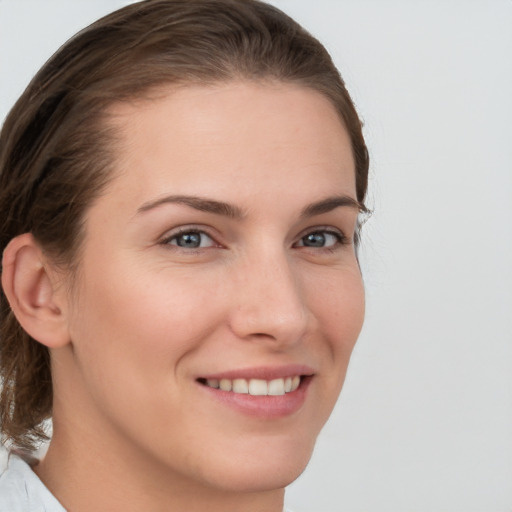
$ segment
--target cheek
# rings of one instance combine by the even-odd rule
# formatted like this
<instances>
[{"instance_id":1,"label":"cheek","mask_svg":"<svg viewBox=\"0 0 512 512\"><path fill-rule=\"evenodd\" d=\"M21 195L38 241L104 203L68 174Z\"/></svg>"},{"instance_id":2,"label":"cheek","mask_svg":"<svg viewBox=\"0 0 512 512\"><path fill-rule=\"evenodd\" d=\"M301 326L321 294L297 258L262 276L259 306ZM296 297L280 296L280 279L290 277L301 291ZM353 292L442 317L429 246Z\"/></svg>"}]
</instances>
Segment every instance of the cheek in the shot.
<instances>
[{"instance_id":1,"label":"cheek","mask_svg":"<svg viewBox=\"0 0 512 512\"><path fill-rule=\"evenodd\" d=\"M365 294L361 275L358 269L351 268L328 275L307 284L317 318L319 318L326 329L340 333L340 339L355 342L363 324L365 308Z\"/></svg>"},{"instance_id":2,"label":"cheek","mask_svg":"<svg viewBox=\"0 0 512 512\"><path fill-rule=\"evenodd\" d=\"M202 340L218 325L220 314L208 288L176 273L171 276L164 272L132 272L128 269L109 269L105 266L101 273L85 273L82 289L74 312L72 339L76 346L77 356L85 360L83 366L93 367L93 371L106 373L120 379L124 374L151 381L157 378L159 369L169 374L169 370L180 359L197 348Z\"/></svg>"},{"instance_id":3,"label":"cheek","mask_svg":"<svg viewBox=\"0 0 512 512\"><path fill-rule=\"evenodd\" d=\"M303 283L314 322L314 328L308 344L312 354L321 362L320 370L316 377L315 385L309 389L313 396L313 410L310 415L311 421L310 428L317 434L330 416L343 385L352 352L362 327L364 318L365 302L364 288L358 268L330 269L324 272L315 271L315 276L310 276Z\"/></svg>"},{"instance_id":4,"label":"cheek","mask_svg":"<svg viewBox=\"0 0 512 512\"><path fill-rule=\"evenodd\" d=\"M187 363L204 341L218 325L221 315L217 306L205 289L178 275L166 276L166 272L142 272L138 274L105 269L100 274L85 273L72 324L72 333L75 373L70 377L87 407L103 421L107 419L113 425L131 425L131 434L135 438L145 431L152 431L163 436L172 416L186 404L186 389L183 385L186 381ZM140 418L133 424L134 410Z\"/></svg>"},{"instance_id":5,"label":"cheek","mask_svg":"<svg viewBox=\"0 0 512 512\"><path fill-rule=\"evenodd\" d=\"M314 304L314 315L318 324L318 328L326 341L326 348L330 353L330 359L335 368L334 373L340 377L340 385L341 387L352 351L362 328L365 310L365 299L364 288L361 275L357 269L351 269L323 280L314 287L317 292L311 294L312 299L311 303Z\"/></svg>"}]
</instances>

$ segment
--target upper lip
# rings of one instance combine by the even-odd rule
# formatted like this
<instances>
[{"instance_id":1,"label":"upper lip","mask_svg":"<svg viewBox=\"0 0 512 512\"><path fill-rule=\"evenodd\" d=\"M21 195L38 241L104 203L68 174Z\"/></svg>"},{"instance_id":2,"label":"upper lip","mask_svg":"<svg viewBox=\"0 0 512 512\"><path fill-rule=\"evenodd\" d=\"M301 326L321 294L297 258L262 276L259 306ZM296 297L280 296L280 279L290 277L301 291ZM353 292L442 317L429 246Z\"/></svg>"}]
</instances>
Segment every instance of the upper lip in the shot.
<instances>
[{"instance_id":1,"label":"upper lip","mask_svg":"<svg viewBox=\"0 0 512 512\"><path fill-rule=\"evenodd\" d=\"M315 374L315 370L306 365L294 364L289 365L275 366L262 366L258 367L234 369L206 375L202 375L197 378L204 379L215 379L219 380L224 379L232 380L237 379L252 379L271 380L296 376L311 376Z\"/></svg>"}]
</instances>

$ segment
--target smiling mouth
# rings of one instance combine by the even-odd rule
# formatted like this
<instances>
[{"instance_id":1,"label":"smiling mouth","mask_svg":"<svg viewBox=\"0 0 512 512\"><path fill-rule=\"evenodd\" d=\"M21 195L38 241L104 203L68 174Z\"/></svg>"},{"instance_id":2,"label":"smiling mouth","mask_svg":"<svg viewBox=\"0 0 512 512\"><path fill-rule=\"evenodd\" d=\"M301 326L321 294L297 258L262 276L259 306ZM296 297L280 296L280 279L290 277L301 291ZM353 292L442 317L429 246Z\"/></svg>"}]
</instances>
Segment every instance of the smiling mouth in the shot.
<instances>
[{"instance_id":1,"label":"smiling mouth","mask_svg":"<svg viewBox=\"0 0 512 512\"><path fill-rule=\"evenodd\" d=\"M301 383L306 376L297 375L291 377L272 379L272 380L236 378L236 379L208 379L202 378L198 379L199 383L211 388L236 394L248 394L254 396L281 396L296 391L299 387Z\"/></svg>"}]
</instances>

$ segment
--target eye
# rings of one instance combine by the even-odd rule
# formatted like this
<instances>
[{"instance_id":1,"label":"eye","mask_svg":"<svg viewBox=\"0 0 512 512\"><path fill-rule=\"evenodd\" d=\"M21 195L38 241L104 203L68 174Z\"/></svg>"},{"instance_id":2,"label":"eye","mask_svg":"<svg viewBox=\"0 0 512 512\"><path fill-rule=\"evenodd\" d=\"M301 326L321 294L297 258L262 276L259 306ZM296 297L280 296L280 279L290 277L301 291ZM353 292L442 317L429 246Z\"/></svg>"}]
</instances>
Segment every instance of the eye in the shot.
<instances>
[{"instance_id":1,"label":"eye","mask_svg":"<svg viewBox=\"0 0 512 512\"><path fill-rule=\"evenodd\" d=\"M212 238L204 232L196 230L187 230L189 231L184 231L167 238L162 242L166 245L173 245L181 248L188 249L206 248L216 246L216 244Z\"/></svg>"},{"instance_id":2,"label":"eye","mask_svg":"<svg viewBox=\"0 0 512 512\"><path fill-rule=\"evenodd\" d=\"M296 247L323 248L331 248L343 242L345 237L340 233L324 230L319 230L308 233L304 236L297 242Z\"/></svg>"}]
</instances>

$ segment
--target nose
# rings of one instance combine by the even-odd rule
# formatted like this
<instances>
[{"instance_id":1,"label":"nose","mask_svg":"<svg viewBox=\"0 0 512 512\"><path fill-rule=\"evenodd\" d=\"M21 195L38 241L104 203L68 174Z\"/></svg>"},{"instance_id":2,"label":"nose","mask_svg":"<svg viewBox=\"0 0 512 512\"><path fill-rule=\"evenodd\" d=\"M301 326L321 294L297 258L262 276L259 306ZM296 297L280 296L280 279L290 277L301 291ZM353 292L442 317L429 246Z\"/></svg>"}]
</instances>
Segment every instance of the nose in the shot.
<instances>
[{"instance_id":1,"label":"nose","mask_svg":"<svg viewBox=\"0 0 512 512\"><path fill-rule=\"evenodd\" d=\"M233 294L233 301L230 317L230 326L233 332L240 338L250 340L268 340L276 349L299 342L304 336L311 321L311 314L306 304L299 273L290 263L285 255L260 255L243 264L236 272L238 274L232 281L236 288Z\"/></svg>"}]
</instances>

